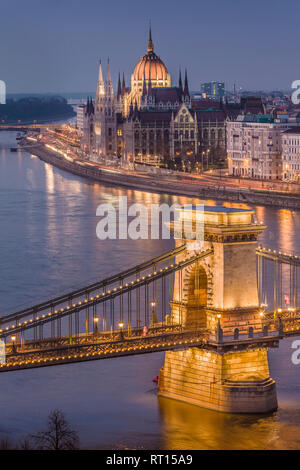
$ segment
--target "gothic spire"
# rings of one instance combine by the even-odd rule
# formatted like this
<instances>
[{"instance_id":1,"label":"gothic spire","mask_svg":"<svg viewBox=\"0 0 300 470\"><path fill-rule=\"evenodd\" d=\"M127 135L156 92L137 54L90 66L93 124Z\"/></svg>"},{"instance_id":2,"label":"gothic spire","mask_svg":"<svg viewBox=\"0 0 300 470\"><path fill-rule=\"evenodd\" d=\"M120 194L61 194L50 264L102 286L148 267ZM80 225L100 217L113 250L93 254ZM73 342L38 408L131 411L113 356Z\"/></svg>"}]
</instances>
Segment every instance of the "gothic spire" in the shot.
<instances>
[{"instance_id":1,"label":"gothic spire","mask_svg":"<svg viewBox=\"0 0 300 470\"><path fill-rule=\"evenodd\" d=\"M187 69L185 69L185 74L184 89L184 96L189 96L189 89L188 84L187 73Z\"/></svg>"},{"instance_id":2,"label":"gothic spire","mask_svg":"<svg viewBox=\"0 0 300 470\"><path fill-rule=\"evenodd\" d=\"M179 70L179 78L178 87L179 87L181 92L183 92L182 80L181 71L181 67Z\"/></svg>"},{"instance_id":3,"label":"gothic spire","mask_svg":"<svg viewBox=\"0 0 300 470\"><path fill-rule=\"evenodd\" d=\"M153 42L152 39L151 25L150 23L149 30L148 46L148 49L147 47L148 52L153 52L154 48Z\"/></svg>"},{"instance_id":4,"label":"gothic spire","mask_svg":"<svg viewBox=\"0 0 300 470\"><path fill-rule=\"evenodd\" d=\"M98 77L98 81L103 82L103 76L101 62L101 58L99 61L99 68Z\"/></svg>"},{"instance_id":5,"label":"gothic spire","mask_svg":"<svg viewBox=\"0 0 300 470\"><path fill-rule=\"evenodd\" d=\"M125 78L124 72L123 72L122 87L122 96L126 93Z\"/></svg>"},{"instance_id":6,"label":"gothic spire","mask_svg":"<svg viewBox=\"0 0 300 470\"><path fill-rule=\"evenodd\" d=\"M122 92L121 89L121 84L120 73L119 71L118 79L118 83L117 96L118 100L119 98L120 97Z\"/></svg>"},{"instance_id":7,"label":"gothic spire","mask_svg":"<svg viewBox=\"0 0 300 470\"><path fill-rule=\"evenodd\" d=\"M108 97L112 97L114 93L113 90L111 75L110 65L109 58L108 59L107 67L106 78L106 94Z\"/></svg>"},{"instance_id":8,"label":"gothic spire","mask_svg":"<svg viewBox=\"0 0 300 470\"><path fill-rule=\"evenodd\" d=\"M108 57L107 66L106 81L106 83L111 82L111 77L110 64L109 59Z\"/></svg>"},{"instance_id":9,"label":"gothic spire","mask_svg":"<svg viewBox=\"0 0 300 470\"><path fill-rule=\"evenodd\" d=\"M105 94L105 87L103 77L101 62L101 59L99 62L99 67L98 78L96 96L96 103L98 103L100 99L100 96Z\"/></svg>"}]
</instances>

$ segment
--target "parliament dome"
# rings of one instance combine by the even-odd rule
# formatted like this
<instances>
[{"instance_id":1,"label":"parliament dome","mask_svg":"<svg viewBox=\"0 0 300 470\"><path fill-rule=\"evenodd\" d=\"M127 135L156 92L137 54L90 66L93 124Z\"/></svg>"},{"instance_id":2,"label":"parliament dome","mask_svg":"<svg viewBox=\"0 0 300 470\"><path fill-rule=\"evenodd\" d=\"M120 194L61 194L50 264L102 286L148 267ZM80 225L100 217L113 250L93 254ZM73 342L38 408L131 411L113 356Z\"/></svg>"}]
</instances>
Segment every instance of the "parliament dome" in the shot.
<instances>
[{"instance_id":1,"label":"parliament dome","mask_svg":"<svg viewBox=\"0 0 300 470\"><path fill-rule=\"evenodd\" d=\"M152 42L151 28L149 34L147 53L140 59L135 68L132 77L135 82L139 81L143 81L144 79L148 82L150 80L154 82L153 85L156 86L170 86L165 82L169 82L170 79L167 68L163 62L160 58L154 51L153 40Z\"/></svg>"}]
</instances>

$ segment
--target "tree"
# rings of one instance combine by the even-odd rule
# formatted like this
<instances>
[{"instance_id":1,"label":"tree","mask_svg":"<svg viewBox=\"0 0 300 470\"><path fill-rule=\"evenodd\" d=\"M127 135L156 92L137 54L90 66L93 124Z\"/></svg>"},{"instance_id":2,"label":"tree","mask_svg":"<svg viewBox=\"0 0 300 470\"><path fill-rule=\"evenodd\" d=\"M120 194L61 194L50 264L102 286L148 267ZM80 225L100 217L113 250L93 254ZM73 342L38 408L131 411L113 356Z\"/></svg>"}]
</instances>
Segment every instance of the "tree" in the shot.
<instances>
[{"instance_id":1,"label":"tree","mask_svg":"<svg viewBox=\"0 0 300 470\"><path fill-rule=\"evenodd\" d=\"M79 439L77 433L70 428L69 424L66 420L65 416L61 410L57 409L49 413L48 420L48 426L45 431L41 431L36 434L32 434L31 436L34 441L37 448L45 450L70 450L77 449L79 445Z\"/></svg>"}]
</instances>

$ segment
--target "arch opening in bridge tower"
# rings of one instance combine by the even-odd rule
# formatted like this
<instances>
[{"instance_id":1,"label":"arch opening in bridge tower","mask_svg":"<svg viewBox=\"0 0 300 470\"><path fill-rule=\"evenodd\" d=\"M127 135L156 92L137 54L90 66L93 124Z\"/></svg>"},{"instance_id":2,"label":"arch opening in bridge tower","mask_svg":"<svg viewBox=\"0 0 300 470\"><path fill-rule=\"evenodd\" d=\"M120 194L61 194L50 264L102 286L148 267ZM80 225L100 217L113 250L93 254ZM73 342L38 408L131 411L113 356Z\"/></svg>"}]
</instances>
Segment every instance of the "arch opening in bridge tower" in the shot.
<instances>
[{"instance_id":1,"label":"arch opening in bridge tower","mask_svg":"<svg viewBox=\"0 0 300 470\"><path fill-rule=\"evenodd\" d=\"M205 307L207 304L207 276L204 268L199 264L197 264L192 271L188 279L188 294L187 305L191 307Z\"/></svg>"}]
</instances>

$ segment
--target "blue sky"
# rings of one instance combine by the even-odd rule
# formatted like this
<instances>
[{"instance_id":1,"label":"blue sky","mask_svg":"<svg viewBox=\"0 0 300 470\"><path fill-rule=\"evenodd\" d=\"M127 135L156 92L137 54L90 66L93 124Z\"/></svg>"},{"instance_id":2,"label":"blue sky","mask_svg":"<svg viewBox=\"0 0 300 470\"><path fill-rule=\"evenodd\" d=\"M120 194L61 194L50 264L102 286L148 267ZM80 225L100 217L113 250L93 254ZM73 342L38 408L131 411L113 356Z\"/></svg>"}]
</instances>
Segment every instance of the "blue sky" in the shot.
<instances>
[{"instance_id":1,"label":"blue sky","mask_svg":"<svg viewBox=\"0 0 300 470\"><path fill-rule=\"evenodd\" d=\"M300 2L295 0L248 0L217 0L211 1L187 0L183 2L166 0L131 0L127 1L79 0L2 0L0 15L0 79L7 81L7 93L18 92L70 92L95 90L99 57L105 62L110 57L113 78L116 83L118 71L125 72L127 83L137 61L146 51L149 20L151 20L155 51L165 62L173 80L177 80L179 66L188 68L190 89L198 90L201 82L215 79L225 81L228 89L235 83L245 89L289 89L292 81L300 78L299 53L300 37L299 30Z\"/></svg>"}]
</instances>

